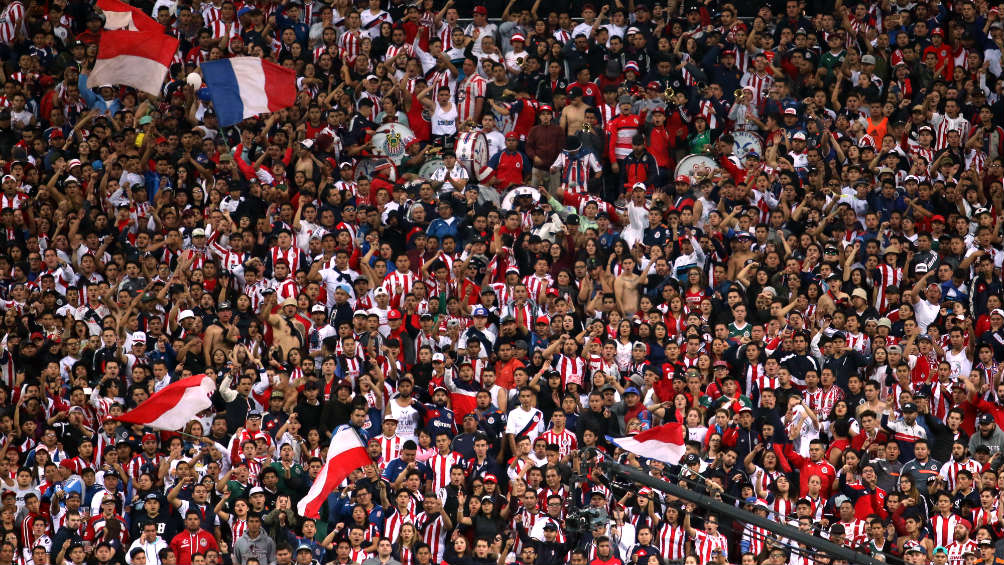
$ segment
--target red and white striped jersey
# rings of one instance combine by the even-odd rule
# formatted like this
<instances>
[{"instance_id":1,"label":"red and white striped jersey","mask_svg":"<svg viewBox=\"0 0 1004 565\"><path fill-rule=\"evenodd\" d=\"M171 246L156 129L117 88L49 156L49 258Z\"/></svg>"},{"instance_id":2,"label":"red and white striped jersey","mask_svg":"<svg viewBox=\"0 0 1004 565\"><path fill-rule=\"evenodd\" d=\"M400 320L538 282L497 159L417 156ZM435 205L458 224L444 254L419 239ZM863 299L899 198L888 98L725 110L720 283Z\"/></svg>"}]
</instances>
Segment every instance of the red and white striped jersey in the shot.
<instances>
[{"instance_id":1,"label":"red and white striped jersey","mask_svg":"<svg viewBox=\"0 0 1004 565\"><path fill-rule=\"evenodd\" d=\"M978 554L977 547L975 540L971 539L967 539L962 542L954 541L946 547L948 554L948 565L962 565L965 561L964 555L967 553L971 553Z\"/></svg>"},{"instance_id":2,"label":"red and white striped jersey","mask_svg":"<svg viewBox=\"0 0 1004 565\"><path fill-rule=\"evenodd\" d=\"M125 470L130 477L134 480L138 479L143 472L145 467L148 471L151 467L155 470L159 470L161 464L165 458L163 455L158 454L153 457L149 457L144 453L140 453L132 457L128 463Z\"/></svg>"},{"instance_id":3,"label":"red and white striped jersey","mask_svg":"<svg viewBox=\"0 0 1004 565\"><path fill-rule=\"evenodd\" d=\"M682 527L664 523L660 527L656 536L658 541L658 546L662 555L668 560L675 561L682 560L685 556L686 531Z\"/></svg>"},{"instance_id":4,"label":"red and white striped jersey","mask_svg":"<svg viewBox=\"0 0 1004 565\"><path fill-rule=\"evenodd\" d=\"M711 101L706 99L700 101L698 105L698 115L703 116L707 122L708 129L717 128L719 123L717 114Z\"/></svg>"},{"instance_id":5,"label":"red and white striped jersey","mask_svg":"<svg viewBox=\"0 0 1004 565\"><path fill-rule=\"evenodd\" d=\"M545 432L541 435L548 445L553 444L558 445L559 456L563 458L577 449L577 440L575 434L566 429L562 430L561 432L557 432L552 429Z\"/></svg>"},{"instance_id":6,"label":"red and white striped jersey","mask_svg":"<svg viewBox=\"0 0 1004 565\"><path fill-rule=\"evenodd\" d=\"M362 547L357 548L349 550L349 561L358 565L361 565L363 561L364 561L370 557L370 554Z\"/></svg>"},{"instance_id":7,"label":"red and white striped jersey","mask_svg":"<svg viewBox=\"0 0 1004 565\"><path fill-rule=\"evenodd\" d=\"M247 528L247 523L246 519L238 519L235 515L231 514L228 523L230 527L233 537L232 539L239 539L240 536L243 536Z\"/></svg>"},{"instance_id":8,"label":"red and white striped jersey","mask_svg":"<svg viewBox=\"0 0 1004 565\"><path fill-rule=\"evenodd\" d=\"M950 131L957 130L959 133L963 142L968 139L970 126L969 121L960 115L954 118L949 117L945 114L934 113L931 118L931 124L934 129L935 137L934 148L937 152L946 147L948 143L947 136Z\"/></svg>"},{"instance_id":9,"label":"red and white striped jersey","mask_svg":"<svg viewBox=\"0 0 1004 565\"><path fill-rule=\"evenodd\" d=\"M879 279L876 283L876 292L875 307L880 312L885 312L888 306L888 299L886 293L887 286L898 286L902 283L903 275L903 270L899 267L893 267L885 263L878 265L876 269L878 273Z\"/></svg>"},{"instance_id":10,"label":"red and white striped jersey","mask_svg":"<svg viewBox=\"0 0 1004 565\"><path fill-rule=\"evenodd\" d=\"M839 522L845 528L845 544L849 547L856 547L865 541L867 537L867 522L859 519L855 519L850 522Z\"/></svg>"},{"instance_id":11,"label":"red and white striped jersey","mask_svg":"<svg viewBox=\"0 0 1004 565\"><path fill-rule=\"evenodd\" d=\"M994 503L994 507L988 510L981 507L973 511L972 524L974 528L984 525L991 525L998 520L999 508L997 508L997 501L995 498Z\"/></svg>"},{"instance_id":12,"label":"red and white striped jersey","mask_svg":"<svg viewBox=\"0 0 1004 565\"><path fill-rule=\"evenodd\" d=\"M299 293L299 289L295 279L289 277L281 281L276 280L272 282L272 287L275 291L277 295L277 300L279 303L288 298L296 299Z\"/></svg>"},{"instance_id":13,"label":"red and white striped jersey","mask_svg":"<svg viewBox=\"0 0 1004 565\"><path fill-rule=\"evenodd\" d=\"M226 36L228 41L233 38L240 36L242 30L239 21L230 22L230 28L228 33L227 27L227 23L221 19L217 19L209 24L209 28L212 34L213 40L218 40Z\"/></svg>"},{"instance_id":14,"label":"red and white striped jersey","mask_svg":"<svg viewBox=\"0 0 1004 565\"><path fill-rule=\"evenodd\" d=\"M414 273L410 272L403 273L399 271L394 272L386 275L382 286L387 292L390 298L390 305L397 307L402 306L404 297L411 292L413 286L417 278Z\"/></svg>"},{"instance_id":15,"label":"red and white striped jersey","mask_svg":"<svg viewBox=\"0 0 1004 565\"><path fill-rule=\"evenodd\" d=\"M533 300L539 300L541 294L553 285L553 279L548 273L541 277L535 274L531 274L523 278L522 282L527 288L529 296Z\"/></svg>"},{"instance_id":16,"label":"red and white striped jersey","mask_svg":"<svg viewBox=\"0 0 1004 565\"><path fill-rule=\"evenodd\" d=\"M865 355L870 349L870 338L861 332L855 334L847 333L846 341L848 349L857 351Z\"/></svg>"},{"instance_id":17,"label":"red and white striped jersey","mask_svg":"<svg viewBox=\"0 0 1004 565\"><path fill-rule=\"evenodd\" d=\"M473 74L465 78L458 86L456 94L456 98L458 111L458 121L462 122L476 120L477 98L484 97L488 83L487 79L477 73Z\"/></svg>"},{"instance_id":18,"label":"red and white striped jersey","mask_svg":"<svg viewBox=\"0 0 1004 565\"><path fill-rule=\"evenodd\" d=\"M701 563L708 563L712 561L712 552L719 551L726 556L726 561L728 561L728 541L722 533L717 533L712 535L702 530L696 530L695 534L693 538L695 543L694 548Z\"/></svg>"},{"instance_id":19,"label":"red and white striped jersey","mask_svg":"<svg viewBox=\"0 0 1004 565\"><path fill-rule=\"evenodd\" d=\"M433 556L434 562L438 563L442 560L445 549L446 534L447 532L442 516L437 514L435 517L431 517L423 511L415 516L415 524L417 528L422 534L423 541L429 546Z\"/></svg>"},{"instance_id":20,"label":"red and white striped jersey","mask_svg":"<svg viewBox=\"0 0 1004 565\"><path fill-rule=\"evenodd\" d=\"M359 52L359 43L363 33L359 30L347 30L338 37L337 44L343 59L355 59Z\"/></svg>"},{"instance_id":21,"label":"red and white striped jersey","mask_svg":"<svg viewBox=\"0 0 1004 565\"><path fill-rule=\"evenodd\" d=\"M580 357L572 357L562 354L560 354L554 368L561 374L562 383L566 384L570 382L577 383L581 386L585 384L585 369L586 367L585 360Z\"/></svg>"},{"instance_id":22,"label":"red and white striped jersey","mask_svg":"<svg viewBox=\"0 0 1004 565\"><path fill-rule=\"evenodd\" d=\"M216 242L212 242L209 247L210 251L219 258L220 270L228 272L233 267L240 265L247 259L247 253L243 252L234 252L229 247L225 247Z\"/></svg>"},{"instance_id":23,"label":"red and white striped jersey","mask_svg":"<svg viewBox=\"0 0 1004 565\"><path fill-rule=\"evenodd\" d=\"M950 512L947 517L939 514L931 517L930 521L934 543L939 546L947 546L954 538L954 534L955 526L963 519L958 515Z\"/></svg>"},{"instance_id":24,"label":"red and white striped jersey","mask_svg":"<svg viewBox=\"0 0 1004 565\"><path fill-rule=\"evenodd\" d=\"M434 489L437 490L446 486L450 483L450 471L452 466L456 464L463 465L466 460L458 453L454 452L450 452L444 455L437 453L426 462L432 472Z\"/></svg>"},{"instance_id":25,"label":"red and white striped jersey","mask_svg":"<svg viewBox=\"0 0 1004 565\"><path fill-rule=\"evenodd\" d=\"M25 13L24 5L18 0L14 0L6 7L0 16L0 42L9 46L13 44L18 31L22 26Z\"/></svg>"},{"instance_id":26,"label":"red and white striped jersey","mask_svg":"<svg viewBox=\"0 0 1004 565\"><path fill-rule=\"evenodd\" d=\"M954 491L956 486L959 472L966 469L975 475L981 472L982 466L975 460L967 457L965 462L949 461L942 466L939 474L942 479L946 481L949 491ZM936 387L939 391L941 387ZM940 545L946 545L944 542Z\"/></svg>"},{"instance_id":27,"label":"red and white striped jersey","mask_svg":"<svg viewBox=\"0 0 1004 565\"><path fill-rule=\"evenodd\" d=\"M381 447L381 460L378 465L381 471L385 468L388 463L399 456L402 446L404 440L398 436L387 437L382 434L377 437Z\"/></svg>"},{"instance_id":28,"label":"red and white striped jersey","mask_svg":"<svg viewBox=\"0 0 1004 565\"><path fill-rule=\"evenodd\" d=\"M755 99L758 105L762 105L765 101L770 88L774 82L773 77L766 73L760 75L752 70L748 70L744 75L740 81L741 86L745 88L749 88L753 91Z\"/></svg>"},{"instance_id":29,"label":"red and white striped jersey","mask_svg":"<svg viewBox=\"0 0 1004 565\"><path fill-rule=\"evenodd\" d=\"M299 251L295 246L291 246L287 250L283 250L278 246L273 246L269 251L273 266L280 260L284 260L288 263L290 273L294 273L301 267L300 262L300 255Z\"/></svg>"},{"instance_id":30,"label":"red and white striped jersey","mask_svg":"<svg viewBox=\"0 0 1004 565\"><path fill-rule=\"evenodd\" d=\"M14 193L15 194L9 196L4 193L0 193L0 205L4 209L13 209L17 210L23 208L27 200L27 196L19 190Z\"/></svg>"}]
</instances>

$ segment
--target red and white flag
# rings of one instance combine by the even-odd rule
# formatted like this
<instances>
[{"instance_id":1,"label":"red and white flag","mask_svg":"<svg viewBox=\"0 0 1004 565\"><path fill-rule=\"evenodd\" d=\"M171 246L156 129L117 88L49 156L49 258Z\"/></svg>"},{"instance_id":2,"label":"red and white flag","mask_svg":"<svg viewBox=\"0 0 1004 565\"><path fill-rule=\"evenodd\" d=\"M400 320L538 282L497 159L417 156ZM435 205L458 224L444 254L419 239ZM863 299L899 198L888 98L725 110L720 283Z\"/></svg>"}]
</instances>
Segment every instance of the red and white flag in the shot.
<instances>
[{"instance_id":1,"label":"red and white flag","mask_svg":"<svg viewBox=\"0 0 1004 565\"><path fill-rule=\"evenodd\" d=\"M314 519L319 518L319 511L330 493L336 490L342 482L355 470L373 463L358 432L350 426L342 426L333 436L327 452L327 461L312 484L306 496L297 503L297 510L301 516Z\"/></svg>"},{"instance_id":2,"label":"red and white flag","mask_svg":"<svg viewBox=\"0 0 1004 565\"><path fill-rule=\"evenodd\" d=\"M146 14L140 9L118 0L97 0L96 5L102 12L105 18L104 30L154 31L164 33L164 27L151 17Z\"/></svg>"},{"instance_id":3,"label":"red and white flag","mask_svg":"<svg viewBox=\"0 0 1004 565\"><path fill-rule=\"evenodd\" d=\"M623 449L640 456L657 460L674 465L678 464L685 452L686 431L683 425L676 422L672 422L644 431L632 436L618 438L608 437L607 439Z\"/></svg>"},{"instance_id":4,"label":"red and white flag","mask_svg":"<svg viewBox=\"0 0 1004 565\"><path fill-rule=\"evenodd\" d=\"M132 410L119 417L117 421L144 425L155 429L175 431L182 429L202 411L212 406L211 396L216 391L216 382L204 374L192 376L169 385L152 395L145 401Z\"/></svg>"},{"instance_id":5,"label":"red and white flag","mask_svg":"<svg viewBox=\"0 0 1004 565\"><path fill-rule=\"evenodd\" d=\"M130 86L151 94L159 94L164 80L172 60L178 49L179 40L161 32L145 31L107 30L102 32L96 61L90 74L87 78L87 87L92 88L108 85L123 85Z\"/></svg>"}]
</instances>

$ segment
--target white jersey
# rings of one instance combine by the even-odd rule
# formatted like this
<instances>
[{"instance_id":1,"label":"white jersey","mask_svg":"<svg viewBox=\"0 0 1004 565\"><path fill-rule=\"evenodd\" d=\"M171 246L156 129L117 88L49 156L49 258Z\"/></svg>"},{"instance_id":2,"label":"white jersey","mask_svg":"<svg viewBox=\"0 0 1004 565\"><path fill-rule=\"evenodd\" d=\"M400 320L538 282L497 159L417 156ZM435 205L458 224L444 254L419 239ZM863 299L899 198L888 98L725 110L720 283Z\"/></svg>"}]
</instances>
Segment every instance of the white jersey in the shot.
<instances>
[{"instance_id":1,"label":"white jersey","mask_svg":"<svg viewBox=\"0 0 1004 565\"><path fill-rule=\"evenodd\" d=\"M390 409L390 413L396 418L398 423L395 435L403 440L413 440L417 441L417 433L421 427L420 422L421 418L419 412L411 405L401 407L395 399L389 403Z\"/></svg>"},{"instance_id":2,"label":"white jersey","mask_svg":"<svg viewBox=\"0 0 1004 565\"><path fill-rule=\"evenodd\" d=\"M533 443L540 434L544 432L544 418L542 412L536 408L532 408L528 411L524 410L518 406L507 415L506 433L511 434L517 438L528 437Z\"/></svg>"}]
</instances>

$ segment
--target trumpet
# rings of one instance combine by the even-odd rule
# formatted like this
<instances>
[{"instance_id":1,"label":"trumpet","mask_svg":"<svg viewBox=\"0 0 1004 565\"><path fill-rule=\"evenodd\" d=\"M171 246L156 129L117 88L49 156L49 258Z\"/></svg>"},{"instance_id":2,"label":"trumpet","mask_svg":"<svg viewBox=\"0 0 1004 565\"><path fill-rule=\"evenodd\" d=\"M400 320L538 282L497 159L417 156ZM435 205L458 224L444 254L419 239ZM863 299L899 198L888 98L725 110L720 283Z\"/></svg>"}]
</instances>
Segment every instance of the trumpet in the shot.
<instances>
[{"instance_id":1,"label":"trumpet","mask_svg":"<svg viewBox=\"0 0 1004 565\"><path fill-rule=\"evenodd\" d=\"M592 132L592 127L589 122L585 121L587 122L583 122L580 128L580 131L587 134Z\"/></svg>"},{"instance_id":2,"label":"trumpet","mask_svg":"<svg viewBox=\"0 0 1004 565\"><path fill-rule=\"evenodd\" d=\"M669 98L671 99L675 97L675 91L672 86L667 86L665 90L664 91L664 97Z\"/></svg>"},{"instance_id":3,"label":"trumpet","mask_svg":"<svg viewBox=\"0 0 1004 565\"><path fill-rule=\"evenodd\" d=\"M526 57L522 56L518 56L517 58L516 56L516 65L522 68L524 67L527 60Z\"/></svg>"},{"instance_id":4,"label":"trumpet","mask_svg":"<svg viewBox=\"0 0 1004 565\"><path fill-rule=\"evenodd\" d=\"M738 101L742 99L745 93L745 91L743 88L739 88L733 91L734 99Z\"/></svg>"}]
</instances>

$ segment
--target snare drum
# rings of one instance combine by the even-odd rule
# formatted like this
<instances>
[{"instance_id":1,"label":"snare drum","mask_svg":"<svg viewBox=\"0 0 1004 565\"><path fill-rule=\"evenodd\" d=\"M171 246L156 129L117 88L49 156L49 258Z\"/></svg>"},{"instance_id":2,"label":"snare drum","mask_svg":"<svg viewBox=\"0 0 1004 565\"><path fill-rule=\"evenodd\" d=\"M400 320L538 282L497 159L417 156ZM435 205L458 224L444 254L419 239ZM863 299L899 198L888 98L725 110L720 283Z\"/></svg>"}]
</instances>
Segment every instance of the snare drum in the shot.
<instances>
[{"instance_id":1,"label":"snare drum","mask_svg":"<svg viewBox=\"0 0 1004 565\"><path fill-rule=\"evenodd\" d=\"M480 179L479 173L484 169L487 164L490 157L489 152L489 148L486 136L481 131L473 131L459 134L457 140L455 148L456 156L458 160L468 171L472 179Z\"/></svg>"},{"instance_id":2,"label":"snare drum","mask_svg":"<svg viewBox=\"0 0 1004 565\"><path fill-rule=\"evenodd\" d=\"M395 165L400 165L406 156L406 148L409 143L415 139L413 132L403 124L394 122L381 125L372 136L373 154L375 155L388 157L394 161Z\"/></svg>"},{"instance_id":3,"label":"snare drum","mask_svg":"<svg viewBox=\"0 0 1004 565\"><path fill-rule=\"evenodd\" d=\"M426 180L430 179L433 173L444 165L443 159L435 158L426 161L418 170L418 177Z\"/></svg>"}]
</instances>

